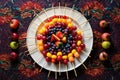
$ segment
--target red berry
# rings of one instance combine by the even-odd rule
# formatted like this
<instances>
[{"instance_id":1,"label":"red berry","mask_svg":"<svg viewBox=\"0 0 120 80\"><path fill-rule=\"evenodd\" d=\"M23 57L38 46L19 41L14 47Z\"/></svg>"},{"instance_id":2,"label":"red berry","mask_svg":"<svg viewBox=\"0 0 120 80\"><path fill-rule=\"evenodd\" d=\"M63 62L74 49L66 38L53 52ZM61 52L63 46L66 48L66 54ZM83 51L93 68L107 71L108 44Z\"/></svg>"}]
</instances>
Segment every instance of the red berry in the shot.
<instances>
[{"instance_id":1,"label":"red berry","mask_svg":"<svg viewBox=\"0 0 120 80\"><path fill-rule=\"evenodd\" d=\"M10 54L13 60L16 60L18 56L16 52L11 52Z\"/></svg>"},{"instance_id":2,"label":"red berry","mask_svg":"<svg viewBox=\"0 0 120 80\"><path fill-rule=\"evenodd\" d=\"M83 44L80 45L83 50L85 48L85 44L81 43Z\"/></svg>"},{"instance_id":3,"label":"red berry","mask_svg":"<svg viewBox=\"0 0 120 80\"><path fill-rule=\"evenodd\" d=\"M43 41L46 41L46 36L42 36Z\"/></svg>"},{"instance_id":4,"label":"red berry","mask_svg":"<svg viewBox=\"0 0 120 80\"><path fill-rule=\"evenodd\" d=\"M37 40L41 40L42 39L42 35L38 34L37 35Z\"/></svg>"},{"instance_id":5,"label":"red berry","mask_svg":"<svg viewBox=\"0 0 120 80\"><path fill-rule=\"evenodd\" d=\"M46 51L42 51L42 53L45 57L47 52Z\"/></svg>"},{"instance_id":6,"label":"red berry","mask_svg":"<svg viewBox=\"0 0 120 80\"><path fill-rule=\"evenodd\" d=\"M46 57L46 61L48 62L52 60L48 57Z\"/></svg>"},{"instance_id":7,"label":"red berry","mask_svg":"<svg viewBox=\"0 0 120 80\"><path fill-rule=\"evenodd\" d=\"M56 60L54 59L51 60L52 63L56 63Z\"/></svg>"},{"instance_id":8,"label":"red berry","mask_svg":"<svg viewBox=\"0 0 120 80\"><path fill-rule=\"evenodd\" d=\"M78 37L78 40L82 40L82 36L80 34Z\"/></svg>"},{"instance_id":9,"label":"red berry","mask_svg":"<svg viewBox=\"0 0 120 80\"><path fill-rule=\"evenodd\" d=\"M68 60L66 58L63 62L64 64L68 64Z\"/></svg>"},{"instance_id":10,"label":"red berry","mask_svg":"<svg viewBox=\"0 0 120 80\"><path fill-rule=\"evenodd\" d=\"M77 47L77 51L80 52L81 52L82 48L81 47Z\"/></svg>"},{"instance_id":11,"label":"red berry","mask_svg":"<svg viewBox=\"0 0 120 80\"><path fill-rule=\"evenodd\" d=\"M50 46L48 44L44 44L44 48L46 49Z\"/></svg>"},{"instance_id":12,"label":"red berry","mask_svg":"<svg viewBox=\"0 0 120 80\"><path fill-rule=\"evenodd\" d=\"M75 30L78 28L75 26L73 26L72 29Z\"/></svg>"},{"instance_id":13,"label":"red berry","mask_svg":"<svg viewBox=\"0 0 120 80\"><path fill-rule=\"evenodd\" d=\"M75 42L74 44L73 42L72 47L75 48L76 46Z\"/></svg>"},{"instance_id":14,"label":"red berry","mask_svg":"<svg viewBox=\"0 0 120 80\"><path fill-rule=\"evenodd\" d=\"M19 36L17 33L12 33L12 38L13 40L17 40Z\"/></svg>"},{"instance_id":15,"label":"red berry","mask_svg":"<svg viewBox=\"0 0 120 80\"><path fill-rule=\"evenodd\" d=\"M74 31L73 33L72 31L72 36L76 36L77 34L78 33Z\"/></svg>"},{"instance_id":16,"label":"red berry","mask_svg":"<svg viewBox=\"0 0 120 80\"><path fill-rule=\"evenodd\" d=\"M57 60L60 61L62 60L62 56L57 56Z\"/></svg>"}]
</instances>

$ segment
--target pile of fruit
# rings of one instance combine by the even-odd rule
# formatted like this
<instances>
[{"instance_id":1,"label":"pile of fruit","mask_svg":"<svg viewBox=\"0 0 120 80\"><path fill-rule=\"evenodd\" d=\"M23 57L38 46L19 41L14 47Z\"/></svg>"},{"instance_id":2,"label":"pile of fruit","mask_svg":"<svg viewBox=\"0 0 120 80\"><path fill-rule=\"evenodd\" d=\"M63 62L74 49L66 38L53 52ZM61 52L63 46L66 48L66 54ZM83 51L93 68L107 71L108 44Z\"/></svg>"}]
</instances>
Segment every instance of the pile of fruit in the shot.
<instances>
[{"instance_id":1,"label":"pile of fruit","mask_svg":"<svg viewBox=\"0 0 120 80\"><path fill-rule=\"evenodd\" d=\"M77 28L74 23L74 21L70 18L66 16L62 16L60 15L56 16L56 15L54 16L53 16L47 19L42 23L41 24L38 29L36 35L36 40L37 46L40 51L44 56L48 62L56 63L60 62L66 64L69 62L74 62L75 58L80 58L80 54L83 49L85 48L85 44L83 42L83 37L81 33L81 30L77 29Z\"/></svg>"}]
</instances>

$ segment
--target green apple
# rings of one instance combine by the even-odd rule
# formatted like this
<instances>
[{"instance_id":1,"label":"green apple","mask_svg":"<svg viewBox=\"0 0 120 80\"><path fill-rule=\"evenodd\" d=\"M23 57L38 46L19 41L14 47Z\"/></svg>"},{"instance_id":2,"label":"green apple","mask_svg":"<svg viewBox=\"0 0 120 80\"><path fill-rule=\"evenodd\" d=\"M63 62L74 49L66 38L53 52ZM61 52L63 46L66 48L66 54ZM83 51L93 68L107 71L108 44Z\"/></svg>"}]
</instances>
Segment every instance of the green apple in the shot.
<instances>
[{"instance_id":1,"label":"green apple","mask_svg":"<svg viewBox=\"0 0 120 80\"><path fill-rule=\"evenodd\" d=\"M10 41L10 48L13 49L17 49L18 47L18 43L16 41L12 41L11 43Z\"/></svg>"},{"instance_id":2,"label":"green apple","mask_svg":"<svg viewBox=\"0 0 120 80\"><path fill-rule=\"evenodd\" d=\"M110 47L111 43L108 41L104 41L102 42L102 46L104 49L108 49Z\"/></svg>"}]
</instances>

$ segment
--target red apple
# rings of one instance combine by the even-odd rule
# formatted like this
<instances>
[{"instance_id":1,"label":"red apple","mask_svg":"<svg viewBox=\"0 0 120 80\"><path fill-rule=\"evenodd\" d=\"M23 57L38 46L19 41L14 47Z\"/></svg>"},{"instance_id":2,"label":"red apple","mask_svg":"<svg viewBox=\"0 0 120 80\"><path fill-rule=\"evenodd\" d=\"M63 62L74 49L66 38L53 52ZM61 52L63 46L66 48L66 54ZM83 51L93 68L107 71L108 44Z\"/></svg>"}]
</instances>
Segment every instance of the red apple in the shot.
<instances>
[{"instance_id":1,"label":"red apple","mask_svg":"<svg viewBox=\"0 0 120 80\"><path fill-rule=\"evenodd\" d=\"M13 40L17 40L19 36L17 33L12 33L12 38Z\"/></svg>"},{"instance_id":2,"label":"red apple","mask_svg":"<svg viewBox=\"0 0 120 80\"><path fill-rule=\"evenodd\" d=\"M108 54L105 52L101 52L99 55L99 59L102 61L104 61L108 59Z\"/></svg>"},{"instance_id":3,"label":"red apple","mask_svg":"<svg viewBox=\"0 0 120 80\"><path fill-rule=\"evenodd\" d=\"M106 32L107 33L103 33L101 36L102 39L105 40L109 40L110 36L110 34Z\"/></svg>"},{"instance_id":4,"label":"red apple","mask_svg":"<svg viewBox=\"0 0 120 80\"><path fill-rule=\"evenodd\" d=\"M105 20L101 20L99 24L100 27L103 28L107 27L108 26L108 22Z\"/></svg>"},{"instance_id":5,"label":"red apple","mask_svg":"<svg viewBox=\"0 0 120 80\"><path fill-rule=\"evenodd\" d=\"M19 23L20 22L16 19L12 19L10 23L10 28L15 29L18 27Z\"/></svg>"},{"instance_id":6,"label":"red apple","mask_svg":"<svg viewBox=\"0 0 120 80\"><path fill-rule=\"evenodd\" d=\"M16 60L18 56L16 52L11 52L10 54L12 59L15 60Z\"/></svg>"}]
</instances>

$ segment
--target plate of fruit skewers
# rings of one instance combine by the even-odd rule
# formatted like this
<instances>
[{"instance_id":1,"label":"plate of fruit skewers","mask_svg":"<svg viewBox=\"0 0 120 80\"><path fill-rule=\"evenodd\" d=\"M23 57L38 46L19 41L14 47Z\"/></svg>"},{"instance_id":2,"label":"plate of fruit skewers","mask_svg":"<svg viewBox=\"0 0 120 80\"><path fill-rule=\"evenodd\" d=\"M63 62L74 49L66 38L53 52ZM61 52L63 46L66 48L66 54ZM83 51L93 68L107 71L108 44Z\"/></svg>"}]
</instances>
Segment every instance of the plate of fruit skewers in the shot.
<instances>
[{"instance_id":1,"label":"plate of fruit skewers","mask_svg":"<svg viewBox=\"0 0 120 80\"><path fill-rule=\"evenodd\" d=\"M65 7L52 7L54 8L49 8L40 12L39 14L36 14L36 16L32 21L29 26L27 33L27 45L29 53L35 62L41 67L50 71L57 72L64 72L68 71L73 70L81 65L82 65L86 68L84 64L85 60L89 57L93 44L93 35L91 27L87 19L79 12L71 8Z\"/></svg>"}]
</instances>

